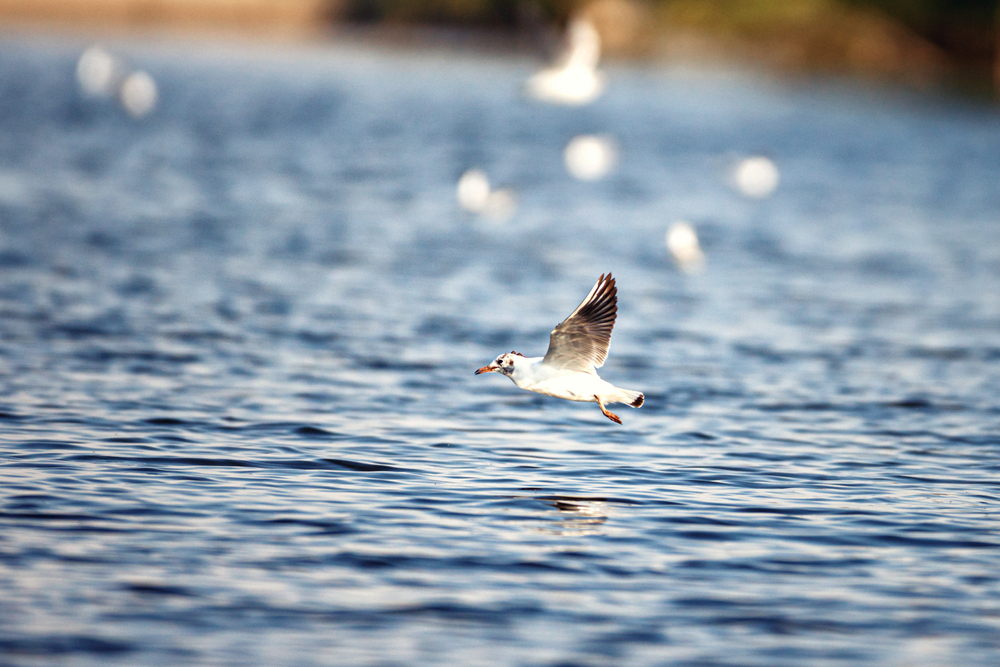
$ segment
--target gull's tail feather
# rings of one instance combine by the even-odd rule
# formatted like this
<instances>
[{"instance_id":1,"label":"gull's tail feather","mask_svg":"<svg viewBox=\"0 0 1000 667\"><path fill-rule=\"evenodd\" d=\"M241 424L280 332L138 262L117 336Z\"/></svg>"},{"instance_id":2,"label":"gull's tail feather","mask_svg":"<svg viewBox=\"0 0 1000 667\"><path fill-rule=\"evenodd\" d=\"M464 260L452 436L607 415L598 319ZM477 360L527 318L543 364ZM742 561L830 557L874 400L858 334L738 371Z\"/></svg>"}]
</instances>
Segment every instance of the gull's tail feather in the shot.
<instances>
[{"instance_id":1,"label":"gull's tail feather","mask_svg":"<svg viewBox=\"0 0 1000 667\"><path fill-rule=\"evenodd\" d=\"M642 406L644 402L644 394L639 391L620 389L623 398L620 402L626 403L634 408L638 408Z\"/></svg>"}]
</instances>

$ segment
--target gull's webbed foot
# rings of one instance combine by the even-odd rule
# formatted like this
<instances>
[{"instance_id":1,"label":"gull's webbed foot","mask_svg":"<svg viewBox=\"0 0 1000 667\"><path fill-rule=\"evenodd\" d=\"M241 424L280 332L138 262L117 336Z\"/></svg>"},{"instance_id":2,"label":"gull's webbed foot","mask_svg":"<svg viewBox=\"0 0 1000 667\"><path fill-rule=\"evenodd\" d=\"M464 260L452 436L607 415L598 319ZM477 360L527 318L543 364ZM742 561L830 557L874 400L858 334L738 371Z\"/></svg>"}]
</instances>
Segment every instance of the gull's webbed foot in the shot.
<instances>
[{"instance_id":1,"label":"gull's webbed foot","mask_svg":"<svg viewBox=\"0 0 1000 667\"><path fill-rule=\"evenodd\" d=\"M605 406L603 402L597 395L594 396L602 412L607 418L616 423L622 424L621 419L615 414L609 411Z\"/></svg>"}]
</instances>

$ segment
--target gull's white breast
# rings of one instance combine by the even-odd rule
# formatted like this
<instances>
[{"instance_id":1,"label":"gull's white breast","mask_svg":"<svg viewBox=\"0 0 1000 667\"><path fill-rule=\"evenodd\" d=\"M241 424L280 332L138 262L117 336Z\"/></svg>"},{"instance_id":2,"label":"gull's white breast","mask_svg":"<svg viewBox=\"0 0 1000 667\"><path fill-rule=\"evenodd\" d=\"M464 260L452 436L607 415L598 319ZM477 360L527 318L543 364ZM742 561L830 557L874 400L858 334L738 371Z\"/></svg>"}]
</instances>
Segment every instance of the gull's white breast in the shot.
<instances>
[{"instance_id":1,"label":"gull's white breast","mask_svg":"<svg viewBox=\"0 0 1000 667\"><path fill-rule=\"evenodd\" d=\"M529 358L516 365L512 380L520 388L542 394L574 401L595 402L595 394L602 397L619 392L616 388L593 373L588 373L556 367L543 363L542 358Z\"/></svg>"},{"instance_id":2,"label":"gull's white breast","mask_svg":"<svg viewBox=\"0 0 1000 667\"><path fill-rule=\"evenodd\" d=\"M541 394L574 401L589 402L596 402L595 396L604 397L619 393L617 388L593 374L577 373L550 378L528 385L518 385L523 388Z\"/></svg>"}]
</instances>

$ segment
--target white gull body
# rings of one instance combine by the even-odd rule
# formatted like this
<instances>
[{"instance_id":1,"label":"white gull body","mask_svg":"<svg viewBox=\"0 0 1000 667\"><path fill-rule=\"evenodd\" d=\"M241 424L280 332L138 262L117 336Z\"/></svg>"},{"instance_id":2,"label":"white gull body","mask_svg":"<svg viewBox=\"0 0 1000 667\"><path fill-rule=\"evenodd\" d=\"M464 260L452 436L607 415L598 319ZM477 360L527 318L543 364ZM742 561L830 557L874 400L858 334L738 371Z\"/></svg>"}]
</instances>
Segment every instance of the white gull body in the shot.
<instances>
[{"instance_id":1,"label":"white gull body","mask_svg":"<svg viewBox=\"0 0 1000 667\"><path fill-rule=\"evenodd\" d=\"M490 364L477 370L476 374L498 372L507 376L520 388L542 394L574 401L598 403L603 414L614 422L621 424L621 419L605 407L609 403L625 403L637 409L644 403L643 392L618 388L599 377L595 371L605 363L617 312L617 291L614 278L610 274L602 275L585 299L570 315L551 332L549 348L545 356L529 358L514 352L502 354Z\"/></svg>"},{"instance_id":2,"label":"white gull body","mask_svg":"<svg viewBox=\"0 0 1000 667\"><path fill-rule=\"evenodd\" d=\"M554 65L535 74L527 81L526 89L531 96L541 101L558 104L573 105L582 105L591 103L599 97L604 87L604 76L596 69L600 56L601 45L599 34L590 22L583 19L576 19L570 23L567 32L568 47L565 52Z\"/></svg>"}]
</instances>

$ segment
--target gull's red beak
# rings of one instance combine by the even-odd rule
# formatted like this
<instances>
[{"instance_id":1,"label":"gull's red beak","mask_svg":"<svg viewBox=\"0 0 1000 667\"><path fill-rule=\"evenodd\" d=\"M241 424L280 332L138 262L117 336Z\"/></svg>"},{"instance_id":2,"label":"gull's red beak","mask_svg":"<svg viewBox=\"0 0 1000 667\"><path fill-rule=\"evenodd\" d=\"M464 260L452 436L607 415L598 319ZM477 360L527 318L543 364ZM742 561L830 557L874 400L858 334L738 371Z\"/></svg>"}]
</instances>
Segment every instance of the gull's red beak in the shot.
<instances>
[{"instance_id":1,"label":"gull's red beak","mask_svg":"<svg viewBox=\"0 0 1000 667\"><path fill-rule=\"evenodd\" d=\"M476 375L489 372L495 372L499 370L498 367L490 366L484 366L475 371Z\"/></svg>"}]
</instances>

